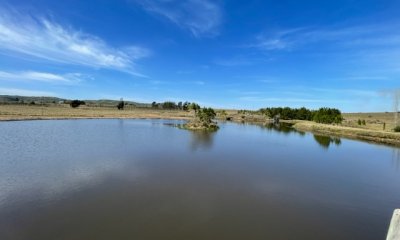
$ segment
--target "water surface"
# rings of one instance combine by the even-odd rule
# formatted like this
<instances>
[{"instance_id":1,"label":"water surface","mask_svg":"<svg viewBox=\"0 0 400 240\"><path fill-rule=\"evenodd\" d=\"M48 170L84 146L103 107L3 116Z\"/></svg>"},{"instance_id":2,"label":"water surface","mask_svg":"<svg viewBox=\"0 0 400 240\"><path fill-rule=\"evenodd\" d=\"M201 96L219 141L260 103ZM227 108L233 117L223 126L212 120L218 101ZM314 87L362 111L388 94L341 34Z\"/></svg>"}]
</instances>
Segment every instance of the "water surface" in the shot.
<instances>
[{"instance_id":1,"label":"water surface","mask_svg":"<svg viewBox=\"0 0 400 240\"><path fill-rule=\"evenodd\" d=\"M217 133L196 133L169 126L180 122L161 120L57 120L51 121L0 122L0 240L13 239L169 239L173 240L204 239L230 240L235 239L384 239L393 209L400 207L400 162L399 149L350 140L317 136L307 133L300 133L285 127L268 127L223 123Z\"/></svg>"}]
</instances>

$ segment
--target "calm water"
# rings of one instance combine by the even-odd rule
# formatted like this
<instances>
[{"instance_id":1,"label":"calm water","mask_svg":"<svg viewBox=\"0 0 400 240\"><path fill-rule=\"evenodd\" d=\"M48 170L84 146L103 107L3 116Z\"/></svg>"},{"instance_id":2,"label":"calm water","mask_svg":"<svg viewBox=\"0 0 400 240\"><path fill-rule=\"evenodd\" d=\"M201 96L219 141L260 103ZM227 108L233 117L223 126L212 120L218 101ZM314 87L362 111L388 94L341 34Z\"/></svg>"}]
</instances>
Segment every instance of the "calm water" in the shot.
<instances>
[{"instance_id":1,"label":"calm water","mask_svg":"<svg viewBox=\"0 0 400 240\"><path fill-rule=\"evenodd\" d=\"M209 134L191 132L172 127L167 123L178 123L173 121L151 120L61 120L53 121L0 122L0 240L15 239L136 239L140 240L155 239L187 240L206 239L224 240L241 239L336 239L371 239L375 240L384 239L393 210L400 207L400 164L399 149L343 139L337 139L298 133L287 128L275 129L251 125L223 124L218 132Z\"/></svg>"}]
</instances>

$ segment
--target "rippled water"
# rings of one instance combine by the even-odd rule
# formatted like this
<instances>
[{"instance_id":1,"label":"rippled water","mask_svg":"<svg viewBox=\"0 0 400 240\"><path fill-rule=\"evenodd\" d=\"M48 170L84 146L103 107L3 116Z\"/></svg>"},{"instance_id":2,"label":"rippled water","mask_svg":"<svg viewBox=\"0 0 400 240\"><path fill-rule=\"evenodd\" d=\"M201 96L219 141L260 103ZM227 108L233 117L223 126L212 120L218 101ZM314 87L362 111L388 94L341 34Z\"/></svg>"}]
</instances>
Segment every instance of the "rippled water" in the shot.
<instances>
[{"instance_id":1,"label":"rippled water","mask_svg":"<svg viewBox=\"0 0 400 240\"><path fill-rule=\"evenodd\" d=\"M228 123L220 125L221 129L215 133L195 133L169 126L180 122L159 120L59 120L53 121L0 122L0 240L13 239L171 239L175 240L202 239L364 239L384 239L393 209L400 207L400 160L399 149L343 139L322 137L297 132L285 127L278 128Z\"/></svg>"}]
</instances>

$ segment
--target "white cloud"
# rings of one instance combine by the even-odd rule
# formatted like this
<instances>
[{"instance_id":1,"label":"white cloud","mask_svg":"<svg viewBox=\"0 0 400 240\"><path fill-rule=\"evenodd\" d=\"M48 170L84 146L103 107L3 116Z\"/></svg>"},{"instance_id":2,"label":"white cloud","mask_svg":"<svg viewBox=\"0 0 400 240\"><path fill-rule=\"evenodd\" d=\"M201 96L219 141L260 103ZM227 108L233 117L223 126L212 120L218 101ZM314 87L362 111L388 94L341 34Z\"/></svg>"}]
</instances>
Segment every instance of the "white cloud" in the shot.
<instances>
[{"instance_id":1,"label":"white cloud","mask_svg":"<svg viewBox=\"0 0 400 240\"><path fill-rule=\"evenodd\" d=\"M59 63L88 66L98 68L104 68L127 72L136 75L140 75L135 68L135 61L149 55L149 50L136 46L130 46L123 48L114 48L98 37L75 30L69 27L64 27L48 19L39 17L31 16L14 11L0 8L0 53L13 56L26 57L31 57Z\"/></svg>"},{"instance_id":2,"label":"white cloud","mask_svg":"<svg viewBox=\"0 0 400 240\"><path fill-rule=\"evenodd\" d=\"M62 84L70 84L77 83L81 81L83 77L82 74L76 73L71 73L60 75L61 74L56 74L45 72L26 71L20 72L10 72L0 71L0 80L6 80L29 81L36 81L49 83Z\"/></svg>"},{"instance_id":3,"label":"white cloud","mask_svg":"<svg viewBox=\"0 0 400 240\"><path fill-rule=\"evenodd\" d=\"M239 100L246 101L265 102L283 102L288 103L286 102L295 103L313 103L330 102L327 100L315 99L295 98L281 98L267 97L247 96L242 96L244 97L240 97Z\"/></svg>"},{"instance_id":4,"label":"white cloud","mask_svg":"<svg viewBox=\"0 0 400 240\"><path fill-rule=\"evenodd\" d=\"M334 79L337 80L341 80L358 81L369 81L382 80L390 80L390 78L383 76L365 76L361 75L363 76L351 76Z\"/></svg>"},{"instance_id":5,"label":"white cloud","mask_svg":"<svg viewBox=\"0 0 400 240\"><path fill-rule=\"evenodd\" d=\"M200 85L205 85L205 82L203 81L193 81L193 84Z\"/></svg>"},{"instance_id":6,"label":"white cloud","mask_svg":"<svg viewBox=\"0 0 400 240\"><path fill-rule=\"evenodd\" d=\"M352 96L373 98L378 96L378 92L376 91L367 90L357 89L343 89L323 88L305 88L306 90L315 92L322 93L326 96L327 94L331 94L335 96L340 95L338 94Z\"/></svg>"},{"instance_id":7,"label":"white cloud","mask_svg":"<svg viewBox=\"0 0 400 240\"><path fill-rule=\"evenodd\" d=\"M195 37L208 36L217 36L222 20L222 11L220 7L215 1L201 0L132 0L144 8L146 11L160 15L182 28L189 30Z\"/></svg>"},{"instance_id":8,"label":"white cloud","mask_svg":"<svg viewBox=\"0 0 400 240\"><path fill-rule=\"evenodd\" d=\"M28 96L56 96L56 94L52 92L43 91L29 90L25 89L9 88L0 88L0 95L9 95Z\"/></svg>"},{"instance_id":9,"label":"white cloud","mask_svg":"<svg viewBox=\"0 0 400 240\"><path fill-rule=\"evenodd\" d=\"M385 46L395 46L400 44L400 35L397 30L399 25L388 24L386 25L369 25L339 26L328 28L314 28L308 27L289 29L259 34L256 38L256 41L248 46L258 48L266 51L279 50L288 50L295 49L308 44L313 44L321 42L327 43L327 42L344 47L361 47L370 46L374 47Z\"/></svg>"},{"instance_id":10,"label":"white cloud","mask_svg":"<svg viewBox=\"0 0 400 240\"><path fill-rule=\"evenodd\" d=\"M228 59L219 59L214 61L215 64L218 65L226 67L246 66L252 65L253 63L253 62L243 57L234 57L236 58Z\"/></svg>"}]
</instances>

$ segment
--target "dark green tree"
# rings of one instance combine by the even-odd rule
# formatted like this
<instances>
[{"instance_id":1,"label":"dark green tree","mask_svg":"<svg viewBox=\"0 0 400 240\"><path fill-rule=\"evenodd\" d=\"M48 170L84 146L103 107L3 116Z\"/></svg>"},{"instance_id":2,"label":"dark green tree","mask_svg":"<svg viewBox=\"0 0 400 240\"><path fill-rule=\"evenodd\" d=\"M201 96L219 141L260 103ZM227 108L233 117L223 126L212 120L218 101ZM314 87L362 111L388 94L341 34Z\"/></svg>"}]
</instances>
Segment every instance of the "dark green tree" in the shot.
<instances>
[{"instance_id":1,"label":"dark green tree","mask_svg":"<svg viewBox=\"0 0 400 240\"><path fill-rule=\"evenodd\" d=\"M175 102L169 101L167 101L163 103L162 106L163 109L177 109L177 106Z\"/></svg>"},{"instance_id":2,"label":"dark green tree","mask_svg":"<svg viewBox=\"0 0 400 240\"><path fill-rule=\"evenodd\" d=\"M338 124L342 122L343 120L340 110L333 108L320 108L320 109L314 112L313 120L318 123L332 124L333 123Z\"/></svg>"},{"instance_id":3,"label":"dark green tree","mask_svg":"<svg viewBox=\"0 0 400 240\"><path fill-rule=\"evenodd\" d=\"M125 103L122 98L121 99L117 106L118 110L123 110L125 105Z\"/></svg>"},{"instance_id":4,"label":"dark green tree","mask_svg":"<svg viewBox=\"0 0 400 240\"><path fill-rule=\"evenodd\" d=\"M191 103L189 106L190 111L191 110L193 110L197 113L200 109L200 106L199 105L195 103Z\"/></svg>"},{"instance_id":5,"label":"dark green tree","mask_svg":"<svg viewBox=\"0 0 400 240\"><path fill-rule=\"evenodd\" d=\"M80 106L81 105L85 105L85 102L80 100L73 100L70 102L70 106L73 108L76 108Z\"/></svg>"}]
</instances>

